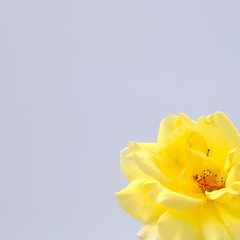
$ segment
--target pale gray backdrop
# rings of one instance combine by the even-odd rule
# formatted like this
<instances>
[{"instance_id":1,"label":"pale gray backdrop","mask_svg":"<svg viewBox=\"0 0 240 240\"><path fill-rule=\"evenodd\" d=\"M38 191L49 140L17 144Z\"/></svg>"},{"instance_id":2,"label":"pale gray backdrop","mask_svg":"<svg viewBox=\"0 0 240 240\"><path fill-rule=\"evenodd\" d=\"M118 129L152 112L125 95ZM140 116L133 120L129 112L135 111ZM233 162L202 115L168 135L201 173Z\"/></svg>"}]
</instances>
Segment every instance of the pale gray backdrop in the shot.
<instances>
[{"instance_id":1,"label":"pale gray backdrop","mask_svg":"<svg viewBox=\"0 0 240 240\"><path fill-rule=\"evenodd\" d=\"M119 152L128 141L155 142L160 121L168 114L183 112L194 118L220 110L228 114L240 129L240 1L206 0L202 1L122 0L0 0L0 180L0 240L135 240L140 224L134 220L119 208L113 193L125 187L127 183L119 168Z\"/></svg>"}]
</instances>

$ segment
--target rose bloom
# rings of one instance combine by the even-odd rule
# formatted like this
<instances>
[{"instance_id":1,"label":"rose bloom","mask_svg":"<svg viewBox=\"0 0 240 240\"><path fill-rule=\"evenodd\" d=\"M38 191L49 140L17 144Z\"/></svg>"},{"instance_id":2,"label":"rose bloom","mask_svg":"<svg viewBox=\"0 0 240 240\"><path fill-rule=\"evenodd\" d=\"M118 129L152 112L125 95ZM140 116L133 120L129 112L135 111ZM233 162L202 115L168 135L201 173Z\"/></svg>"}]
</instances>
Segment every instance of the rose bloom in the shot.
<instances>
[{"instance_id":1,"label":"rose bloom","mask_svg":"<svg viewBox=\"0 0 240 240\"><path fill-rule=\"evenodd\" d=\"M138 234L139 239L146 240L240 240L240 136L236 128L224 113L217 112L207 117L203 116L194 121L184 114L172 115L165 118L160 125L157 143L142 143L130 142L127 147L121 152L120 165L124 174L130 182L128 186L116 194L121 207L136 220L144 222Z\"/></svg>"}]
</instances>

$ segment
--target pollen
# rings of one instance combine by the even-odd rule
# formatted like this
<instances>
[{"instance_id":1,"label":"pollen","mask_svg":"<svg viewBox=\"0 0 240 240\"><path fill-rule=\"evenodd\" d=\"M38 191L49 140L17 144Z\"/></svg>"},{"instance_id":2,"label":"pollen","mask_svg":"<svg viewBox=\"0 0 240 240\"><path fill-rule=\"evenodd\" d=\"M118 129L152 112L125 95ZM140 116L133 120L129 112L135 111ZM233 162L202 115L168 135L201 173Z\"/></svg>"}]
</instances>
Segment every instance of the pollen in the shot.
<instances>
[{"instance_id":1,"label":"pollen","mask_svg":"<svg viewBox=\"0 0 240 240\"><path fill-rule=\"evenodd\" d=\"M193 176L194 181L197 185L200 190L204 193L205 193L205 191L211 192L215 190L218 190L225 187L225 181L223 177L221 177L219 178L217 174L214 174L211 170L207 169L204 169L202 173L203 174L197 174Z\"/></svg>"}]
</instances>

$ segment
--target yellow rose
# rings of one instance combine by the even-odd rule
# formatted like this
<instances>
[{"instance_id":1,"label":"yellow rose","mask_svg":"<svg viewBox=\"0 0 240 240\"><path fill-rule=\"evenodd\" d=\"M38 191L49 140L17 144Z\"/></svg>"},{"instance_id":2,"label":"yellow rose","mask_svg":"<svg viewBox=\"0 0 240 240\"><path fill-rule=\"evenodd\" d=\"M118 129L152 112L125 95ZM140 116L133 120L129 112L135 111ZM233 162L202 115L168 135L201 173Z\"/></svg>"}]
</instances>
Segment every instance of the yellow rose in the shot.
<instances>
[{"instance_id":1,"label":"yellow rose","mask_svg":"<svg viewBox=\"0 0 240 240\"><path fill-rule=\"evenodd\" d=\"M206 117L202 116L196 122L183 114L167 116L161 123L157 143L140 143L132 142L121 152L120 165L124 174L131 183L125 188L116 193L120 206L134 218L144 223L138 234L140 240L240 240L240 136L236 128L224 113L217 112Z\"/></svg>"}]
</instances>

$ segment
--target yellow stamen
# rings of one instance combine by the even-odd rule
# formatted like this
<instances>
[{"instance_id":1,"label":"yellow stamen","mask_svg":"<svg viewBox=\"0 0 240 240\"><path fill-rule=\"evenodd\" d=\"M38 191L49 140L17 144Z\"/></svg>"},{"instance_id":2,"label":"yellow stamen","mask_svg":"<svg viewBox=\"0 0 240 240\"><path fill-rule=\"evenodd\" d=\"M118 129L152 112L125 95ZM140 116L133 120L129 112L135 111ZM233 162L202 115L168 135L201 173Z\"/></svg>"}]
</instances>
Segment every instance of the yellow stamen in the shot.
<instances>
[{"instance_id":1,"label":"yellow stamen","mask_svg":"<svg viewBox=\"0 0 240 240\"><path fill-rule=\"evenodd\" d=\"M211 170L207 169L204 170L203 170L202 174L199 175L199 174L194 175L193 178L199 189L204 193L205 191L212 192L212 191L220 189L225 187L225 182L222 176L220 179L219 181L219 179L216 173L215 175Z\"/></svg>"}]
</instances>

